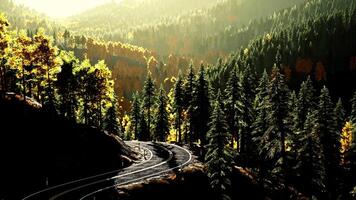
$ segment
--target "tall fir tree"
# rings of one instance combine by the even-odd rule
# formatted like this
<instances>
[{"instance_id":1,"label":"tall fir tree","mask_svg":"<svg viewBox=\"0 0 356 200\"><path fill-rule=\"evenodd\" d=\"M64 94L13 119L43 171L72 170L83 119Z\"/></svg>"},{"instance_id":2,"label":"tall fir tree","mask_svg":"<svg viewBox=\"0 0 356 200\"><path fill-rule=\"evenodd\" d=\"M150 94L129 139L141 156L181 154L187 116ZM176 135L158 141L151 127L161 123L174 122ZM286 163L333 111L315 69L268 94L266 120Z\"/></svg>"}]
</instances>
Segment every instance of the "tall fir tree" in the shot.
<instances>
[{"instance_id":1,"label":"tall fir tree","mask_svg":"<svg viewBox=\"0 0 356 200\"><path fill-rule=\"evenodd\" d=\"M206 135L208 131L208 127L210 112L209 88L208 82L205 77L205 70L203 65L201 65L195 89L194 89L192 102L193 110L193 120L192 118L193 125L193 130L196 135L196 138L199 139L203 147L206 143Z\"/></svg>"},{"instance_id":2,"label":"tall fir tree","mask_svg":"<svg viewBox=\"0 0 356 200\"><path fill-rule=\"evenodd\" d=\"M335 106L334 111L334 112L336 116L336 130L340 132L340 133L342 132L342 128L343 128L346 122L345 111L343 105L341 97L340 99L339 97L338 101Z\"/></svg>"},{"instance_id":3,"label":"tall fir tree","mask_svg":"<svg viewBox=\"0 0 356 200\"><path fill-rule=\"evenodd\" d=\"M176 125L176 129L178 132L178 142L181 143L182 143L182 128L181 128L183 120L184 101L184 97L183 82L181 73L179 71L179 74L174 87L174 111L176 115L175 123ZM189 142L188 141L188 136L189 135L185 134L184 139L185 143Z\"/></svg>"},{"instance_id":4,"label":"tall fir tree","mask_svg":"<svg viewBox=\"0 0 356 200\"><path fill-rule=\"evenodd\" d=\"M243 96L241 96L241 86L237 70L236 64L230 74L230 77L227 83L225 93L226 98L225 105L226 114L228 115L228 123L230 132L232 137L231 136L231 140L230 144L232 148L233 147L235 142L238 142L238 137L239 119L241 116L242 109L242 105L241 100Z\"/></svg>"},{"instance_id":5,"label":"tall fir tree","mask_svg":"<svg viewBox=\"0 0 356 200\"><path fill-rule=\"evenodd\" d=\"M295 107L295 115L293 121L294 121L294 125L293 129L295 133L300 132L304 129L303 125L304 126L307 114L312 110L316 108L315 99L315 90L314 88L310 77L308 77L307 80L302 83L301 86L298 96L298 100L297 103Z\"/></svg>"},{"instance_id":6,"label":"tall fir tree","mask_svg":"<svg viewBox=\"0 0 356 200\"><path fill-rule=\"evenodd\" d=\"M146 115L143 110L140 113L139 124L138 128L138 132L137 139L140 141L150 141L151 139L150 133L147 124L145 117Z\"/></svg>"},{"instance_id":7,"label":"tall fir tree","mask_svg":"<svg viewBox=\"0 0 356 200\"><path fill-rule=\"evenodd\" d=\"M156 110L154 120L154 130L155 140L162 142L166 141L166 139L169 133L169 124L168 119L167 104L167 100L166 93L162 85L161 86L159 91L158 98L156 104L157 109Z\"/></svg>"},{"instance_id":8,"label":"tall fir tree","mask_svg":"<svg viewBox=\"0 0 356 200\"><path fill-rule=\"evenodd\" d=\"M318 121L318 111L315 110L308 113L306 119L305 123L303 126L303 133L299 139L301 144L301 147L298 152L298 163L296 167L298 176L302 179L298 182L301 183L300 187L304 190L305 194L309 195L311 199L321 199L324 197L326 190L325 182L326 180L325 163L325 159L320 139L320 125Z\"/></svg>"},{"instance_id":9,"label":"tall fir tree","mask_svg":"<svg viewBox=\"0 0 356 200\"><path fill-rule=\"evenodd\" d=\"M290 131L290 127L288 123L289 109L288 105L289 93L288 88L285 82L284 75L280 74L280 69L275 66L272 71L270 84L269 85L269 91L268 112L267 116L268 128L261 139L266 141L263 147L262 151L266 156L267 160L275 163L272 167L272 171L276 173L285 178L287 173L287 167L286 162L287 158L286 151L286 139Z\"/></svg>"},{"instance_id":10,"label":"tall fir tree","mask_svg":"<svg viewBox=\"0 0 356 200\"><path fill-rule=\"evenodd\" d=\"M255 102L256 118L252 126L252 133L254 148L258 149L254 158L254 165L257 169L257 171L260 183L263 183L265 178L267 174L268 164L266 158L265 160L266 155L263 151L262 147L266 146L265 145L265 141L263 138L264 133L267 131L269 126L267 121L268 109L269 96L268 92L269 82L269 78L267 72L265 70L259 82L259 85L257 89L257 93Z\"/></svg>"},{"instance_id":11,"label":"tall fir tree","mask_svg":"<svg viewBox=\"0 0 356 200\"><path fill-rule=\"evenodd\" d=\"M115 97L111 105L107 110L105 117L104 115L103 126L104 130L108 131L110 134L114 134L118 136L122 137L119 121L119 115L117 105L117 101Z\"/></svg>"},{"instance_id":12,"label":"tall fir tree","mask_svg":"<svg viewBox=\"0 0 356 200\"><path fill-rule=\"evenodd\" d=\"M184 94L183 98L184 100L184 108L187 113L188 121L187 119L188 123L189 129L188 127L189 135L189 141L190 145L197 139L194 134L193 127L193 109L194 109L192 105L193 105L193 93L196 86L196 76L194 70L193 64L190 64L188 72L184 85ZM187 135L188 137L187 130L185 135Z\"/></svg>"},{"instance_id":13,"label":"tall fir tree","mask_svg":"<svg viewBox=\"0 0 356 200\"><path fill-rule=\"evenodd\" d=\"M240 79L242 90L241 94L242 112L241 114L242 116L239 122L239 126L240 140L239 145L240 153L244 158L249 159L252 152L253 151L250 145L252 142L251 128L254 121L255 115L253 104L255 99L255 89L256 80L253 71L249 65L241 72Z\"/></svg>"},{"instance_id":14,"label":"tall fir tree","mask_svg":"<svg viewBox=\"0 0 356 200\"><path fill-rule=\"evenodd\" d=\"M153 113L152 110L156 99L155 88L155 84L152 78L151 72L148 72L146 81L145 81L142 94L142 108L146 115L145 118L147 120L147 124L148 134L150 138L151 136L152 116Z\"/></svg>"},{"instance_id":15,"label":"tall fir tree","mask_svg":"<svg viewBox=\"0 0 356 200\"><path fill-rule=\"evenodd\" d=\"M138 139L140 122L141 115L140 112L140 106L141 104L139 94L138 92L137 92L133 94L133 98L131 108L130 114L133 128L134 135L135 139Z\"/></svg>"},{"instance_id":16,"label":"tall fir tree","mask_svg":"<svg viewBox=\"0 0 356 200\"><path fill-rule=\"evenodd\" d=\"M207 146L207 152L205 158L206 163L208 168L208 176L210 180L210 184L217 196L217 199L225 200L229 200L228 190L231 185L230 175L231 171L232 159L232 151L228 146L230 135L228 130L228 126L225 118L225 114L221 105L221 94L219 89L218 94L213 106L214 107L209 125L208 138L209 143Z\"/></svg>"},{"instance_id":17,"label":"tall fir tree","mask_svg":"<svg viewBox=\"0 0 356 200\"><path fill-rule=\"evenodd\" d=\"M340 134L338 130L337 132L336 125L336 119L334 111L333 104L331 98L329 94L329 91L325 86L321 91L319 99L318 110L318 115L317 115L320 126L320 140L323 148L325 160L325 168L327 177L326 182L326 187L329 194L329 199L334 199L339 186L338 183L339 182L337 177L340 172L339 168L340 160Z\"/></svg>"}]
</instances>

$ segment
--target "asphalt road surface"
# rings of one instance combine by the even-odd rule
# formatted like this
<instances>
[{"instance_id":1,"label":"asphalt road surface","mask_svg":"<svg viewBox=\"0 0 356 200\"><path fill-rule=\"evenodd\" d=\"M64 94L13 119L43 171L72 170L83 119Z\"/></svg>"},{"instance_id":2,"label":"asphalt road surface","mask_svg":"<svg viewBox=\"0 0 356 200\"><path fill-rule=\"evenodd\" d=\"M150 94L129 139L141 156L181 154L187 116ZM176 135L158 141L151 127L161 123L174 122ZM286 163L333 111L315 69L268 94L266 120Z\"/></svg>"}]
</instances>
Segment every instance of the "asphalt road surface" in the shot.
<instances>
[{"instance_id":1,"label":"asphalt road surface","mask_svg":"<svg viewBox=\"0 0 356 200\"><path fill-rule=\"evenodd\" d=\"M129 145L139 148L144 152L144 158L140 163L134 164L126 168L97 175L73 181L38 191L23 198L23 200L87 200L100 199L116 190L116 187L141 181L149 178L156 177L181 168L190 163L192 159L191 153L187 150L176 145L163 143L141 142L128 142Z\"/></svg>"}]
</instances>

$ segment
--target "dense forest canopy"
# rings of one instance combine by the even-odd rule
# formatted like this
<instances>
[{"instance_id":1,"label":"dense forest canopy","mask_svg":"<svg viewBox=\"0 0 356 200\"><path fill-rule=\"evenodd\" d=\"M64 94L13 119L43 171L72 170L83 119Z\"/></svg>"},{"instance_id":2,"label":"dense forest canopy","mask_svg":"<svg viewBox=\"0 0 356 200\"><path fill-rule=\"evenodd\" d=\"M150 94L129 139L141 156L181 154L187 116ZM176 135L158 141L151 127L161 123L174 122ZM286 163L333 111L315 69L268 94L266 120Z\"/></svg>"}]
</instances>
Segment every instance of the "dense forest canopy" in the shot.
<instances>
[{"instance_id":1,"label":"dense forest canopy","mask_svg":"<svg viewBox=\"0 0 356 200\"><path fill-rule=\"evenodd\" d=\"M99 128L129 140L172 142L198 148L198 158L206 163L209 180L217 199L230 199L230 174L234 164L246 169L271 199L350 199L356 196L355 170L356 158L356 0L263 0L206 0L202 1L176 0L130 0L113 1L60 21L56 21L9 0L1 0L0 11L5 13L0 15L0 91L3 98L11 91L22 95L24 102L29 98L42 104L46 111L58 114L67 120Z\"/></svg>"}]
</instances>

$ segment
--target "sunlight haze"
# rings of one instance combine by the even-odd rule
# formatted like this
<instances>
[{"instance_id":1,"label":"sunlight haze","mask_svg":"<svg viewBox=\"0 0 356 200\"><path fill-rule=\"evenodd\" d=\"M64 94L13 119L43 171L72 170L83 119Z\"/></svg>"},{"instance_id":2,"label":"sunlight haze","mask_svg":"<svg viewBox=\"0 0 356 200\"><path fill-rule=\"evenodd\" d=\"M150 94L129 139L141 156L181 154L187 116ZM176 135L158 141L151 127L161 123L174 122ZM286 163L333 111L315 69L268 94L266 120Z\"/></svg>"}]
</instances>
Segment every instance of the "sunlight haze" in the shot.
<instances>
[{"instance_id":1,"label":"sunlight haze","mask_svg":"<svg viewBox=\"0 0 356 200\"><path fill-rule=\"evenodd\" d=\"M16 3L22 4L30 8L34 9L51 17L58 18L62 18L77 14L86 10L105 3L113 1L113 0L59 0L61 1L55 0L15 0ZM120 0L115 0L117 2Z\"/></svg>"}]
</instances>

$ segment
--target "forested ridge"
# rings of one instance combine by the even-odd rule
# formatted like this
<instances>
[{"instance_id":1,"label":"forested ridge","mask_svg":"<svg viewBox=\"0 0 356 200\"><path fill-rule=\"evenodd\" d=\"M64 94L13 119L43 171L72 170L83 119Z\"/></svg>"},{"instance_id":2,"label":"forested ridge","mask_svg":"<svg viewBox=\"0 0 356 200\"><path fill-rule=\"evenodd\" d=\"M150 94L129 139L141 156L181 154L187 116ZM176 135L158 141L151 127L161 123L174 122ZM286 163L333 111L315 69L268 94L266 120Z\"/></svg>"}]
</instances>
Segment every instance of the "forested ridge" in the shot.
<instances>
[{"instance_id":1,"label":"forested ridge","mask_svg":"<svg viewBox=\"0 0 356 200\"><path fill-rule=\"evenodd\" d=\"M125 1L120 4L113 2L69 19L78 23L74 30L42 28L32 28L37 26L18 25L22 19L0 17L0 67L1 92L4 97L8 91L22 94L23 99L30 98L40 102L49 113L57 113L68 120L97 127L129 140L172 142L198 149L197 158L205 162L211 187L215 194L214 199L231 199L230 179L233 165L240 166L247 170L271 199L351 199L355 197L356 139L356 2L352 0L327 0L291 1L267 0L271 4L255 6L257 1L230 0L180 4L176 1L164 2L154 0L143 3L138 1L131 4ZM133 8L148 10L143 15L130 21L122 21ZM109 25L99 21L107 19L110 13L118 18ZM160 16L157 12L169 5L173 6ZM122 16L109 10L117 8L123 12ZM145 19L152 12L158 14ZM252 18L251 11L259 12ZM163 7L153 8L155 3ZM16 28L27 28L21 31ZM188 8L193 9L183 13Z\"/></svg>"}]
</instances>

